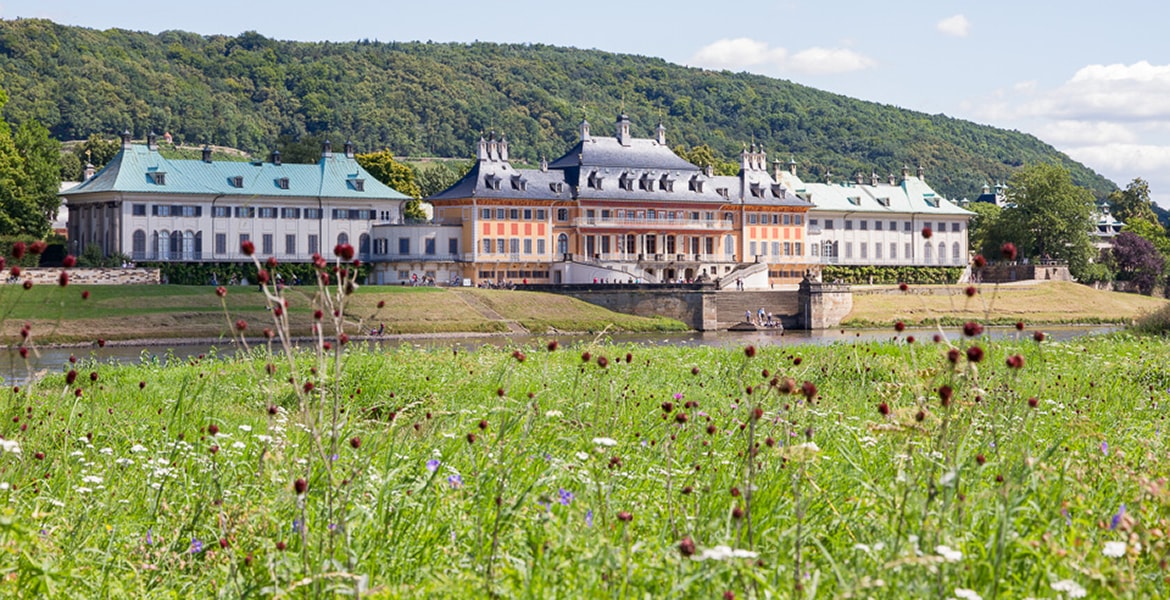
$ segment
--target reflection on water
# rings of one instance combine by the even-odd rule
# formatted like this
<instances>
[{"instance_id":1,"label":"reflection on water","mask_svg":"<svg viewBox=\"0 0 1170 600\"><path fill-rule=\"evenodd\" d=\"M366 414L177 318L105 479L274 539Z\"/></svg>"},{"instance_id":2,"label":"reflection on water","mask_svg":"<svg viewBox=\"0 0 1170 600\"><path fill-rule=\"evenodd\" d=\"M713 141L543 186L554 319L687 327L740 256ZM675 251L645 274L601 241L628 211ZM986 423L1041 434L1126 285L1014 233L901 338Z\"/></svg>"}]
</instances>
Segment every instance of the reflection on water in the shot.
<instances>
[{"instance_id":1,"label":"reflection on water","mask_svg":"<svg viewBox=\"0 0 1170 600\"><path fill-rule=\"evenodd\" d=\"M577 342L608 341L616 344L667 345L695 347L700 346L788 345L849 343L853 341L886 341L913 336L920 342L929 342L939 329L908 329L899 336L890 329L865 330L787 331L730 332L726 331L653 334L623 334L556 336L535 336L530 335L388 339L376 340L375 344L382 346L412 345L425 348L476 347L507 347L529 344L541 344L555 337L563 344L570 345ZM20 358L15 348L0 351L0 373L6 385L20 385L29 379L30 370L37 375L67 371L70 355L85 364L135 364L145 361L157 362L183 361L201 355L229 355L235 352L236 346L228 342L221 344L119 346L41 349L35 356L31 353L27 362ZM1062 341L1086 335L1100 334L1118 330L1118 326L1057 326L1041 328L1051 341ZM984 334L994 339L1030 338L1032 329L1019 332L1009 327L997 328L988 327ZM962 336L958 326L942 329L942 335L953 340Z\"/></svg>"}]
</instances>

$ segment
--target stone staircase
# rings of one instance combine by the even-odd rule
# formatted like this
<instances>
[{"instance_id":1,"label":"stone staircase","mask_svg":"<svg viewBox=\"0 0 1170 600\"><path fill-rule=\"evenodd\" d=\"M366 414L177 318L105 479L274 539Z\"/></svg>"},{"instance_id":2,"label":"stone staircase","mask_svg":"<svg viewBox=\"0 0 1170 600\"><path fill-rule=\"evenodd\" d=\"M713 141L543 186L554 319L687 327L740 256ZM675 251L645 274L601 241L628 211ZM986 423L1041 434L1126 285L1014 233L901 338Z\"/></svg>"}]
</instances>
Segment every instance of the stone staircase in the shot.
<instances>
[{"instance_id":1,"label":"stone staircase","mask_svg":"<svg viewBox=\"0 0 1170 600\"><path fill-rule=\"evenodd\" d=\"M750 311L754 319L761 307L783 323L785 329L794 329L799 327L800 305L798 292L794 291L735 291L733 278L733 289L723 290L716 294L717 320L719 329L726 329L745 319L745 312Z\"/></svg>"}]
</instances>

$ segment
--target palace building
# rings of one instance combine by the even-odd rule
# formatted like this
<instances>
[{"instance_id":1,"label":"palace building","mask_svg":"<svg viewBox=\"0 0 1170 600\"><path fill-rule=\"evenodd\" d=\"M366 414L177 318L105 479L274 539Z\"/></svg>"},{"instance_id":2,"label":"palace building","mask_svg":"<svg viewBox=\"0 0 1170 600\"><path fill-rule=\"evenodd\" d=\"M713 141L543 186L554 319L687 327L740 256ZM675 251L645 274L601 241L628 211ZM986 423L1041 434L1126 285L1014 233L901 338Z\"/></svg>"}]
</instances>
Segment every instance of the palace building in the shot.
<instances>
[{"instance_id":1,"label":"palace building","mask_svg":"<svg viewBox=\"0 0 1170 600\"><path fill-rule=\"evenodd\" d=\"M811 264L805 233L806 214L812 205L768 172L765 153L753 147L741 154L741 172L736 176L715 176L678 157L667 145L665 127L659 123L654 138L634 138L628 116L619 116L614 137L592 136L588 121L581 122L579 142L562 156L535 169L521 169L510 164L508 140L491 136L478 142L475 163L469 173L453 186L427 199L434 207L436 224L432 235L419 226L379 225L374 228L375 283L399 283L419 273L440 281L463 279L477 283L508 281L515 283L667 282L739 278L754 287L765 287L770 283L796 283Z\"/></svg>"},{"instance_id":2,"label":"palace building","mask_svg":"<svg viewBox=\"0 0 1170 600\"><path fill-rule=\"evenodd\" d=\"M352 243L363 259L371 254L371 229L375 222L400 222L406 196L374 179L355 161L353 144L346 143L343 154L335 155L327 141L317 164L283 164L279 152L274 152L269 162L212 161L210 148L204 148L202 160L163 158L152 133L144 146L131 143L129 132L123 134L122 149L103 169L79 185L63 192L68 208L69 252L80 255L90 245L97 245L105 256L122 253L137 261L237 262L250 260L241 253L241 241L251 240L260 256L273 256L285 262L308 262L314 253L326 254L338 243Z\"/></svg>"}]
</instances>

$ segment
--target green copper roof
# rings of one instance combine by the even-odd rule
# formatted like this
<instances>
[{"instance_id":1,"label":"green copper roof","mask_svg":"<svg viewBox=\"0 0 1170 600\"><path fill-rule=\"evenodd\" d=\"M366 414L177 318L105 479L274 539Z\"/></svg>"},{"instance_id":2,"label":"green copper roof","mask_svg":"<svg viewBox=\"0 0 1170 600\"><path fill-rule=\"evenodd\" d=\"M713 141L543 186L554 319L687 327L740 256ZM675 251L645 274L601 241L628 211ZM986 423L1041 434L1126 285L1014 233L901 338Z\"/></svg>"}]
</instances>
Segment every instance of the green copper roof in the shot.
<instances>
[{"instance_id":1,"label":"green copper roof","mask_svg":"<svg viewBox=\"0 0 1170 600\"><path fill-rule=\"evenodd\" d=\"M69 196L109 191L168 194L204 194L257 197L308 197L370 199L405 199L409 197L372 178L354 159L341 154L323 158L316 164L284 164L237 162L209 162L187 159L168 159L142 145L124 147L108 164L91 179L63 194ZM282 185L287 178L287 189Z\"/></svg>"}]
</instances>

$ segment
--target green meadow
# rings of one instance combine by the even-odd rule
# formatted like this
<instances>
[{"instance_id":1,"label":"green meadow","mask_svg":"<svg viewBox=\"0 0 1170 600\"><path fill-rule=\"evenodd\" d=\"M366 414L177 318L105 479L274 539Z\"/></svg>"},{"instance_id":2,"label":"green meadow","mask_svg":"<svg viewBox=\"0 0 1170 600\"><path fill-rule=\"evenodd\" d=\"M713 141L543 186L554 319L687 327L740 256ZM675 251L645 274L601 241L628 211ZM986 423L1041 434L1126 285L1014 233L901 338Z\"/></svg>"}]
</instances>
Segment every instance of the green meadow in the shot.
<instances>
[{"instance_id":1,"label":"green meadow","mask_svg":"<svg viewBox=\"0 0 1170 600\"><path fill-rule=\"evenodd\" d=\"M848 598L1166 598L1170 497L1165 417L1170 405L1170 346L1166 339L1122 334L1063 342L1037 341L1027 327L1016 340L992 341L978 334L953 345L925 340L798 347L704 348L536 344L504 350L373 349L333 342L286 354L275 343L232 358L209 356L176 365L114 366L81 359L0 397L0 546L0 595L29 597L189 597Z\"/></svg>"}]
</instances>

